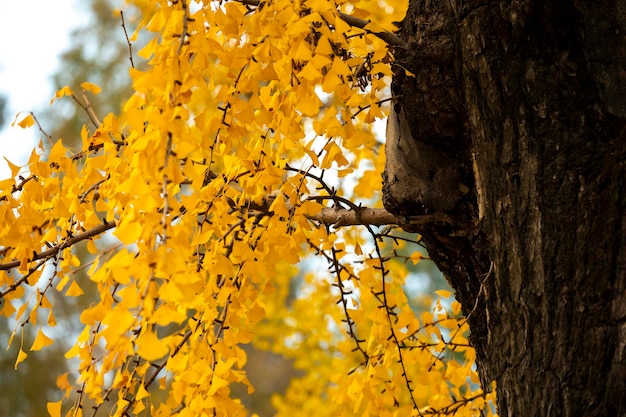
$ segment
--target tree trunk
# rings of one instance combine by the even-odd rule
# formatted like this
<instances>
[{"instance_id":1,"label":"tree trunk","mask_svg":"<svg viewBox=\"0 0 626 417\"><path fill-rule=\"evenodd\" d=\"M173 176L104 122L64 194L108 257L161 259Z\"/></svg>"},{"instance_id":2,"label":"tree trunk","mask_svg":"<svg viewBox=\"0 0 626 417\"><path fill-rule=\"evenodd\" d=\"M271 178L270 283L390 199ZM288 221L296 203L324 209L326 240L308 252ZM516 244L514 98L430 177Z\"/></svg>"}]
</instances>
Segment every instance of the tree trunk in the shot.
<instances>
[{"instance_id":1,"label":"tree trunk","mask_svg":"<svg viewBox=\"0 0 626 417\"><path fill-rule=\"evenodd\" d=\"M389 211L406 216L445 211L453 222L416 227L428 245L430 254L451 283L468 319L484 388L495 379L500 416L626 416L626 59L626 4L620 1L444 1L412 0L399 34L411 47L397 50L392 91L395 99L388 130L384 202Z\"/></svg>"}]
</instances>

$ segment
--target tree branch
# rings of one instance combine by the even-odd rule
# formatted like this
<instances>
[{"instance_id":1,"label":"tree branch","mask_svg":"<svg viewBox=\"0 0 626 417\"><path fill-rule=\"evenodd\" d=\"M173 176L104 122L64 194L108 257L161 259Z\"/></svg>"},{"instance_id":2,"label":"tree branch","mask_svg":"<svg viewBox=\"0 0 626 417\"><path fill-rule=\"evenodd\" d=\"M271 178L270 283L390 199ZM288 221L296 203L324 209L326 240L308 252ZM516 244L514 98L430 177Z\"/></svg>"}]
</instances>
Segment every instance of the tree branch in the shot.
<instances>
[{"instance_id":1,"label":"tree branch","mask_svg":"<svg viewBox=\"0 0 626 417\"><path fill-rule=\"evenodd\" d=\"M71 246L79 242L100 234L115 227L115 221L105 221L104 223L82 233L75 235L44 251L35 254L29 261L32 261L49 258L55 255L63 249ZM15 260L0 265L0 270L8 270L17 267L21 264L22 260Z\"/></svg>"},{"instance_id":2,"label":"tree branch","mask_svg":"<svg viewBox=\"0 0 626 417\"><path fill-rule=\"evenodd\" d=\"M396 216L382 208L368 208L364 207L356 210L333 207L334 208L325 208L317 215L311 217L311 219L319 221L324 224L328 225L332 225L336 227L368 224L374 226L393 224L399 224L400 222Z\"/></svg>"},{"instance_id":3,"label":"tree branch","mask_svg":"<svg viewBox=\"0 0 626 417\"><path fill-rule=\"evenodd\" d=\"M436 213L413 216L406 218L393 214L382 208L373 208L352 206L351 208L331 207L324 208L316 215L309 217L313 220L315 220L327 225L336 227L362 225L360 226L374 226L397 225L403 228L410 226L435 223L448 224L454 223L450 217L442 213Z\"/></svg>"}]
</instances>

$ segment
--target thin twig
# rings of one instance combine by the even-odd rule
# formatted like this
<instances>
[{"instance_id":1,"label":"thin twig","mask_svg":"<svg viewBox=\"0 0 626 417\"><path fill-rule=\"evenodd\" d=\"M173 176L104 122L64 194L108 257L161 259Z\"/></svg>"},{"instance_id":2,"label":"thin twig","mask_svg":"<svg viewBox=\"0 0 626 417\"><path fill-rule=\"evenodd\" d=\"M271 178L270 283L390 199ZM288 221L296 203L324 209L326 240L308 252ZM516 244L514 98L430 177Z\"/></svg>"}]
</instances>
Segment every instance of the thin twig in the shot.
<instances>
[{"instance_id":1,"label":"thin twig","mask_svg":"<svg viewBox=\"0 0 626 417\"><path fill-rule=\"evenodd\" d=\"M22 190L26 183L27 183L32 180L38 181L38 177L36 175L32 175L28 176L30 177L24 178L20 175L18 178L20 179L20 182L12 187L12 193L18 192Z\"/></svg>"},{"instance_id":2,"label":"thin twig","mask_svg":"<svg viewBox=\"0 0 626 417\"><path fill-rule=\"evenodd\" d=\"M423 416L418 406L411 383L402 350L399 338L394 328L394 322L392 318L393 312L393 307L389 307L386 288L386 276L388 271L385 267L385 259L382 255L382 252L379 244L376 238L376 234L373 230L370 225L365 225L366 229L373 238L374 248L378 259L381 276L381 281L382 287L379 293L372 292L376 299L381 303L380 307L384 309L386 314L390 332L391 333L389 339L392 339L394 344L397 349L398 357L398 362L402 369L402 373L414 410L416 410L419 416ZM382 295L382 299L378 297Z\"/></svg>"},{"instance_id":3,"label":"thin twig","mask_svg":"<svg viewBox=\"0 0 626 417\"><path fill-rule=\"evenodd\" d=\"M86 101L87 105L82 103L78 99L75 94L71 94L72 99L85 111L94 127L99 128L100 124L98 119L93 112L94 111L90 111L90 105L88 101ZM84 93L82 97L85 97Z\"/></svg>"},{"instance_id":4,"label":"thin twig","mask_svg":"<svg viewBox=\"0 0 626 417\"><path fill-rule=\"evenodd\" d=\"M169 196L167 186L170 182L167 173L166 174L169 160L172 150L172 134L169 132L164 163L163 168L164 173L163 178L162 192L164 203L162 219L163 233L162 238L164 243L167 239L167 218L169 210L169 202L168 200Z\"/></svg>"},{"instance_id":5,"label":"thin twig","mask_svg":"<svg viewBox=\"0 0 626 417\"><path fill-rule=\"evenodd\" d=\"M332 271L336 276L337 281L336 286L340 292L340 299L337 303L342 305L342 307L345 317L344 321L348 327L348 334L355 344L353 351L359 351L363 357L363 361L360 365L368 365L370 358L366 350L360 345L367 341L359 338L356 333L356 323L349 314L348 301L347 297L352 292L346 289L341 278L341 274L342 268L338 259L336 246L335 248L334 244L331 248L332 258Z\"/></svg>"},{"instance_id":6,"label":"thin twig","mask_svg":"<svg viewBox=\"0 0 626 417\"><path fill-rule=\"evenodd\" d=\"M86 104L86 109L85 109L89 115L90 119L95 122L96 129L101 123L99 119L93 110L93 108L87 97L85 93L85 90L82 90L81 94Z\"/></svg>"},{"instance_id":7,"label":"thin twig","mask_svg":"<svg viewBox=\"0 0 626 417\"><path fill-rule=\"evenodd\" d=\"M88 194L93 191L97 190L100 186L102 184L107 180L110 178L110 173L106 178L99 181L93 184L85 191L79 196L79 200L81 204L82 203L86 201L85 200Z\"/></svg>"},{"instance_id":8,"label":"thin twig","mask_svg":"<svg viewBox=\"0 0 626 417\"><path fill-rule=\"evenodd\" d=\"M37 125L39 130L46 138L51 147L52 145L53 147L53 143L51 135L50 135L46 132L44 130L41 125L39 121L33 112L29 112L33 119Z\"/></svg>"},{"instance_id":9,"label":"thin twig","mask_svg":"<svg viewBox=\"0 0 626 417\"><path fill-rule=\"evenodd\" d=\"M133 60L132 45L129 38L125 24L124 20L123 11L120 11L121 21L121 25L123 29L126 39L128 45L129 53L129 58L131 65L132 68L136 68L135 67Z\"/></svg>"},{"instance_id":10,"label":"thin twig","mask_svg":"<svg viewBox=\"0 0 626 417\"><path fill-rule=\"evenodd\" d=\"M182 6L184 14L183 17L183 30L181 36L180 43L177 51L177 55L180 55L181 52L185 42L188 35L188 13L187 4L186 0L182 0Z\"/></svg>"},{"instance_id":11,"label":"thin twig","mask_svg":"<svg viewBox=\"0 0 626 417\"><path fill-rule=\"evenodd\" d=\"M396 100L403 96L393 96L377 101L377 102L361 107L360 105L358 111L351 116L352 119L356 118L357 115L363 111L369 108L374 104L378 106L388 101Z\"/></svg>"}]
</instances>

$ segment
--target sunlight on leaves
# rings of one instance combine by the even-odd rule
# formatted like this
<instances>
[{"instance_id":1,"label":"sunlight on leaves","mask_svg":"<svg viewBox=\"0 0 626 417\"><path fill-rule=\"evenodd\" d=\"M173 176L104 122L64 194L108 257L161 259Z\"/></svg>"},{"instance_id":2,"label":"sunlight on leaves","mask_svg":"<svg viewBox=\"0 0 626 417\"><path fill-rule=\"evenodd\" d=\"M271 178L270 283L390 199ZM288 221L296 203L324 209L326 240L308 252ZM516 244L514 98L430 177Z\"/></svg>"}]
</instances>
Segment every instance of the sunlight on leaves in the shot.
<instances>
[{"instance_id":1,"label":"sunlight on leaves","mask_svg":"<svg viewBox=\"0 0 626 417\"><path fill-rule=\"evenodd\" d=\"M66 297L79 307L80 326L65 356L74 369L56 379L65 399L47 404L49 414L58 417L65 406L69 416L81 415L84 406L113 415L239 416L250 413L234 387L253 393L247 344L289 359L297 371L285 393L271 398L277 416L425 415L492 416L494 394L481 391L461 307L448 289L420 297L407 291L407 283L417 279L412 267L428 260L420 253L420 237L401 232L402 219L382 216L380 180L384 164L384 147L374 128L388 113L394 48L376 34L394 31L408 6L364 1L304 0L194 2L131 1L141 12L137 30L152 37L138 55L147 61L141 69L128 68L134 90L119 114L97 115L84 93L99 94L102 89L91 82L81 82L82 97L67 86L56 92L52 101L63 98L84 109L85 125L77 141L58 140L34 149L25 168L8 162L12 177L0 182L0 288L3 314L20 326L40 326L30 351L38 351L54 342L41 329L56 326L54 297ZM17 124L29 128L37 121L29 114ZM14 367L28 359L20 348ZM366 23L351 26L345 16L361 19Z\"/></svg>"}]
</instances>

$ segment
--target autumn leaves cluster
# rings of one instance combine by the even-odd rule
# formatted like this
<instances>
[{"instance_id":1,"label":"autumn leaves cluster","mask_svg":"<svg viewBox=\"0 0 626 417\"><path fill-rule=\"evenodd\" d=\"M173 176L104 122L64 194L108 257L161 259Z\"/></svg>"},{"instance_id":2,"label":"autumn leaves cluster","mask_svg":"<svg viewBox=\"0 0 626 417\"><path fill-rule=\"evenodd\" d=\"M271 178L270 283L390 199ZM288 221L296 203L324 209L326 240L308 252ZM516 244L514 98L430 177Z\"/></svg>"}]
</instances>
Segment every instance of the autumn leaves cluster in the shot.
<instances>
[{"instance_id":1,"label":"autumn leaves cluster","mask_svg":"<svg viewBox=\"0 0 626 417\"><path fill-rule=\"evenodd\" d=\"M279 415L425 415L437 413L475 416L488 400L478 387L459 305L443 292L432 300L406 295L405 286L410 266L420 260L417 237L402 235L399 229L367 226L336 227L315 217L326 206L355 211L360 204L380 207L380 175L383 164L383 139L373 133L372 123L384 117L393 55L375 31L392 30L391 21L401 19L403 10L366 1L349 3L315 0L196 2L180 1L134 1L144 20L137 22L137 31L150 31L155 37L137 54L148 62L147 70L129 69L134 91L120 115L98 115L87 99L100 90L90 82L82 85L84 91L60 90L55 98L73 98L86 112L80 148L65 147L63 140L43 140L23 168L10 163L13 177L0 182L2 314L17 321L12 343L20 343L19 327L26 324L40 328L32 352L54 342L54 296L83 297L80 269L97 287L97 297L79 314L83 328L65 357L77 360L76 371L59 378L59 400L48 404L51 415L85 415L84 404L114 415L246 415L244 404L230 393L232 383L254 388L245 374L247 358L243 345L251 343L293 359L303 376L293 379L286 395L273 399ZM341 18L342 14L373 23L356 29ZM25 128L37 121L30 115L18 121ZM15 365L27 359L28 347L23 347Z\"/></svg>"}]
</instances>

